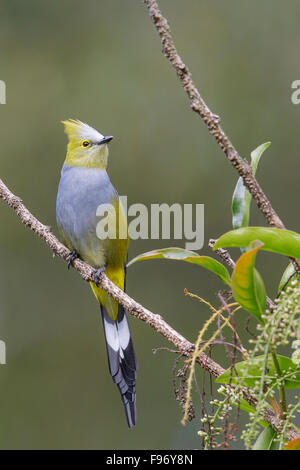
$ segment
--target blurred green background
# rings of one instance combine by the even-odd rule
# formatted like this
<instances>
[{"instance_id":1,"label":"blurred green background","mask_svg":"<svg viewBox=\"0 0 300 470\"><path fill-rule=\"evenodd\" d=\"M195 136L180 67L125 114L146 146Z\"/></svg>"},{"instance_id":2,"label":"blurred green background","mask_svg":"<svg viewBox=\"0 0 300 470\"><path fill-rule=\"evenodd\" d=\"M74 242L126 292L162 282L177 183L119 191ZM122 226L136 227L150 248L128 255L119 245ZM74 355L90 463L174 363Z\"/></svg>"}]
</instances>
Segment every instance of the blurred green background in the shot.
<instances>
[{"instance_id":1,"label":"blurred green background","mask_svg":"<svg viewBox=\"0 0 300 470\"><path fill-rule=\"evenodd\" d=\"M110 146L109 174L119 193L128 195L128 203L205 203L205 246L200 253L211 254L206 242L231 228L231 198L237 176L199 118L189 108L187 98L174 72L162 54L160 43L142 0L51 0L0 0L0 78L7 84L7 105L0 105L0 135L1 145L0 176L38 218L56 231L55 212L56 193L67 141L60 121L70 117L79 119L116 138ZM108 372L105 348L98 307L88 287L74 270L67 271L65 262L53 258L48 248L19 222L13 211L1 203L0 264L0 338L7 344L7 365L0 367L0 448L80 448L135 449L200 448L196 431L200 428L199 417L184 428L180 425L181 411L172 391L172 369L175 356L166 352L152 354L152 349L168 344L141 321L130 319L139 363L138 387L138 425L132 431L127 428L120 398ZM287 226L299 231L299 129L300 106L291 104L291 82L300 78L299 0L255 0L244 2L216 0L160 0L160 7L169 20L177 47L209 107L222 117L222 125L241 154L246 156L261 143L270 140L273 144L261 160L258 179ZM184 287L217 305L217 290L224 287L213 275L196 266L164 261L149 261L130 267L128 275L128 293L153 311L159 313L192 342L209 313L206 307L183 295ZM258 258L258 267L265 278L269 296L274 295L281 272L288 262L279 256L262 253ZM176 241L144 241L131 242L129 257L163 246L182 245ZM228 364L223 349L217 345L212 356L224 365ZM261 215L252 207L252 224L265 224ZM241 312L238 320L243 336L247 315Z\"/></svg>"}]
</instances>

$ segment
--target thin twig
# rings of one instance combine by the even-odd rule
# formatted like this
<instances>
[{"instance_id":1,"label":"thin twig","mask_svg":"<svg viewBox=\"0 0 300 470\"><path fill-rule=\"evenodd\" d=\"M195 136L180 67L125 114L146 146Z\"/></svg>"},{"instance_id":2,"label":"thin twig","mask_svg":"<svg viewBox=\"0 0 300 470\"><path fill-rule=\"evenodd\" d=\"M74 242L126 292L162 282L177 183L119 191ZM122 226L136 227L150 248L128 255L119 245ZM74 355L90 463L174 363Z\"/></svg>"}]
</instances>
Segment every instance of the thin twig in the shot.
<instances>
[{"instance_id":1,"label":"thin twig","mask_svg":"<svg viewBox=\"0 0 300 470\"><path fill-rule=\"evenodd\" d=\"M215 252L227 265L233 269L235 268L235 263L233 259L231 257L227 249L220 248L216 250L215 251ZM209 247L213 249L214 245L215 245L216 241L215 239L210 239L208 245Z\"/></svg>"}]
</instances>

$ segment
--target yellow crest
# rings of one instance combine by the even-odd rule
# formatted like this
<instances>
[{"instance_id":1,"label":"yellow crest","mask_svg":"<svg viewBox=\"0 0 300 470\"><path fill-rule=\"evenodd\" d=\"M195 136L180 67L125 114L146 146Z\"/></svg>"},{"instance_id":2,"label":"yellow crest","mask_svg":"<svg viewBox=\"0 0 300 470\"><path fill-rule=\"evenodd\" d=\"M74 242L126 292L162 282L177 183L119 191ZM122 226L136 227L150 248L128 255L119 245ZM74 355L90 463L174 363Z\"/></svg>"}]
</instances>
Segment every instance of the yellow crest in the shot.
<instances>
[{"instance_id":1,"label":"yellow crest","mask_svg":"<svg viewBox=\"0 0 300 470\"><path fill-rule=\"evenodd\" d=\"M69 119L67 120L61 121L64 125L64 130L68 137L70 142L75 140L76 141L80 140L87 139L93 142L97 142L101 140L104 136L98 131L87 124L79 120Z\"/></svg>"}]
</instances>

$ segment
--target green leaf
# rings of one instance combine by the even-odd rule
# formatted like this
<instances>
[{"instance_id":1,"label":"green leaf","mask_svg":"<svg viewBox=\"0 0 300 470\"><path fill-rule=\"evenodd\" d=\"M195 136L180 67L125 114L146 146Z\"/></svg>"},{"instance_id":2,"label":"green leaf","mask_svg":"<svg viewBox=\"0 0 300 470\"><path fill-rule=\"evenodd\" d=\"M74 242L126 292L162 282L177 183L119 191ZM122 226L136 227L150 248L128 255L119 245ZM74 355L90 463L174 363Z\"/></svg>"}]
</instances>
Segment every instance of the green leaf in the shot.
<instances>
[{"instance_id":1,"label":"green leaf","mask_svg":"<svg viewBox=\"0 0 300 470\"><path fill-rule=\"evenodd\" d=\"M226 284L230 286L230 276L228 270L221 263L214 259L210 257L206 256L200 256L196 253L191 251L179 248L166 248L164 249L159 249L144 253L132 259L127 265L127 267L139 261L151 259L166 259L189 262L203 267L211 271L215 274Z\"/></svg>"},{"instance_id":2,"label":"green leaf","mask_svg":"<svg viewBox=\"0 0 300 470\"><path fill-rule=\"evenodd\" d=\"M263 280L254 266L257 252L262 247L262 243L254 248L242 254L236 263L231 279L231 285L234 298L243 308L253 315L261 322L263 322L262 317L265 311L266 303L266 294Z\"/></svg>"},{"instance_id":3,"label":"green leaf","mask_svg":"<svg viewBox=\"0 0 300 470\"><path fill-rule=\"evenodd\" d=\"M248 191L244 186L242 178L240 177L237 182L233 195L232 202L232 225L234 229L239 229L237 228L248 226L249 222L249 212L246 208L246 195ZM250 204L249 207L250 210Z\"/></svg>"},{"instance_id":4,"label":"green leaf","mask_svg":"<svg viewBox=\"0 0 300 470\"><path fill-rule=\"evenodd\" d=\"M276 437L276 432L272 427L270 424L269 426L262 431L254 445L253 444L252 450L272 450L276 449L276 442L273 441Z\"/></svg>"},{"instance_id":5,"label":"green leaf","mask_svg":"<svg viewBox=\"0 0 300 470\"><path fill-rule=\"evenodd\" d=\"M266 142L257 147L256 149L251 152L251 165L253 173L253 175L255 175L257 170L258 164L263 153L270 147L271 143L272 142Z\"/></svg>"},{"instance_id":6,"label":"green leaf","mask_svg":"<svg viewBox=\"0 0 300 470\"><path fill-rule=\"evenodd\" d=\"M295 269L292 263L289 263L283 274L278 287L278 294L284 287L286 290L286 287L290 286L291 282L292 282L293 278L296 273Z\"/></svg>"},{"instance_id":7,"label":"green leaf","mask_svg":"<svg viewBox=\"0 0 300 470\"><path fill-rule=\"evenodd\" d=\"M240 409L249 413L255 413L255 408L250 405L245 399L241 398L239 403L234 402L230 400L230 403ZM261 420L258 422L262 425L260 426L266 427L269 425L268 422L264 421L265 420Z\"/></svg>"},{"instance_id":8,"label":"green leaf","mask_svg":"<svg viewBox=\"0 0 300 470\"><path fill-rule=\"evenodd\" d=\"M264 360L264 356L256 356L254 363L252 359L250 365L248 361L243 361L236 363L234 369L228 369L216 379L216 383L230 383L234 385L239 384L248 387L253 387L257 381L259 381L261 377ZM294 376L284 380L284 389L295 389L300 388L300 370L299 366L295 365L289 357L277 355L278 362L282 375L289 373ZM277 380L277 376L272 356L270 353L267 359L265 379L267 381L275 382Z\"/></svg>"},{"instance_id":9,"label":"green leaf","mask_svg":"<svg viewBox=\"0 0 300 470\"><path fill-rule=\"evenodd\" d=\"M252 199L251 195L244 185L241 176L237 182L233 195L232 204L232 223L234 230L242 227L246 227L249 225L250 211L251 199ZM255 175L259 161L261 157L264 152L271 144L271 142L268 142L261 145L254 150L251 154L251 164L253 175Z\"/></svg>"},{"instance_id":10,"label":"green leaf","mask_svg":"<svg viewBox=\"0 0 300 470\"><path fill-rule=\"evenodd\" d=\"M300 258L300 234L292 231L275 228L261 227L248 227L246 228L242 228L230 231L221 236L214 245L214 250L225 247L248 247L251 242L259 240L263 243L263 250L272 252L296 258Z\"/></svg>"},{"instance_id":11,"label":"green leaf","mask_svg":"<svg viewBox=\"0 0 300 470\"><path fill-rule=\"evenodd\" d=\"M255 408L248 403L245 399L241 398L239 404L236 404L239 408L249 413L253 413L255 412Z\"/></svg>"},{"instance_id":12,"label":"green leaf","mask_svg":"<svg viewBox=\"0 0 300 470\"><path fill-rule=\"evenodd\" d=\"M255 408L248 403L244 398L242 398L237 402L229 398L229 400L230 404L240 409L249 413L255 413ZM262 419L258 422L262 425L260 426L266 427L270 424ZM271 407L267 402L267 407L271 409ZM221 394L226 396L226 393L220 392Z\"/></svg>"}]
</instances>

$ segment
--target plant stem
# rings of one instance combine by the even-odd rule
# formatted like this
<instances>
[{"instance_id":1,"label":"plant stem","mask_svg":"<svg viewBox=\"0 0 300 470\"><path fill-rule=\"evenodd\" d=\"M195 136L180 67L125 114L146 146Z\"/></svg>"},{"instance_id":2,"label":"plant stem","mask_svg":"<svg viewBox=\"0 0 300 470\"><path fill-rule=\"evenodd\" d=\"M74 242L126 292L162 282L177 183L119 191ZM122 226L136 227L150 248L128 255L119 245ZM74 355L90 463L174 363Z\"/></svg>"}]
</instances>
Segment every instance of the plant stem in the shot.
<instances>
[{"instance_id":1,"label":"plant stem","mask_svg":"<svg viewBox=\"0 0 300 470\"><path fill-rule=\"evenodd\" d=\"M284 384L282 382L279 387L280 406L281 412L281 419L285 419L287 411L286 399L285 392ZM276 351L274 347L273 346L271 352L274 365L278 378L282 377L281 376L281 372L280 367L277 356Z\"/></svg>"}]
</instances>

